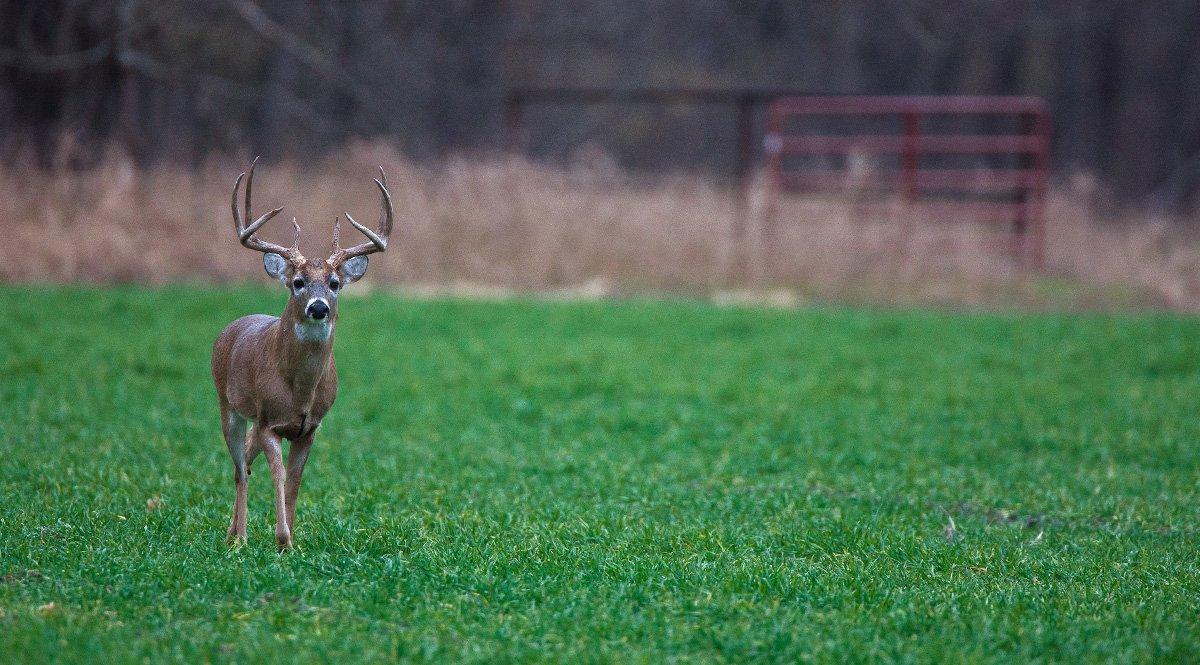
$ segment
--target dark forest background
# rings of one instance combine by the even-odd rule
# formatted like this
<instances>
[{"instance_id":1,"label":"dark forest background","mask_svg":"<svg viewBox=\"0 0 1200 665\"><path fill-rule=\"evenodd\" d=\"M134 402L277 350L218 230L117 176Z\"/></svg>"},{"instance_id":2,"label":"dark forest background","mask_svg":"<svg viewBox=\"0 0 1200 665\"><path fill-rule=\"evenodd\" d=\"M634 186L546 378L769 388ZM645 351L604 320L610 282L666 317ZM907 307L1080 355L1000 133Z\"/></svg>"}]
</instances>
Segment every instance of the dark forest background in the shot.
<instances>
[{"instance_id":1,"label":"dark forest background","mask_svg":"<svg viewBox=\"0 0 1200 665\"><path fill-rule=\"evenodd\" d=\"M679 0L632 2L513 0L290 2L271 0L12 0L0 2L0 153L50 160L70 141L72 159L83 161L116 144L143 163L204 160L212 151L304 157L359 139L386 137L416 159L502 150L505 92L515 86L728 87L787 87L819 94L876 93L1032 94L1046 98L1053 114L1055 168L1061 175L1080 170L1097 174L1124 201L1174 209L1193 206L1200 181L1200 50L1196 46L1200 2L964 0L960 2L890 0L822 2ZM732 108L559 107L530 111L531 150L545 158L562 158L581 145L598 144L629 167L723 173L733 163Z\"/></svg>"}]
</instances>

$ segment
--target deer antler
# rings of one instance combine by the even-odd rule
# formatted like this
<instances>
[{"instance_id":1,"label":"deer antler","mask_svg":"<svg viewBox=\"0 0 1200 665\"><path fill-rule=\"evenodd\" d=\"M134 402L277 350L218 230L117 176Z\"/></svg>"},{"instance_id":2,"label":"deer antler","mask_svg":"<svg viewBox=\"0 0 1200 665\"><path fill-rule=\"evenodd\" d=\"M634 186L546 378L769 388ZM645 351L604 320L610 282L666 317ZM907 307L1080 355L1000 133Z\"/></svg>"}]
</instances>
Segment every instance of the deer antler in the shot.
<instances>
[{"instance_id":1,"label":"deer antler","mask_svg":"<svg viewBox=\"0 0 1200 665\"><path fill-rule=\"evenodd\" d=\"M252 163L246 183L244 216L239 210L238 195L242 179L248 174L244 173L238 175L232 197L232 210L239 241L245 247L265 253L276 253L295 264L303 264L304 258L297 249L300 235L300 227L294 217L292 221L294 228L294 239L292 247L284 247L258 238L255 234L265 223L282 211L283 207L272 210L246 225L245 220L251 217L251 198L254 170L259 157L255 157Z\"/></svg>"},{"instance_id":2,"label":"deer antler","mask_svg":"<svg viewBox=\"0 0 1200 665\"><path fill-rule=\"evenodd\" d=\"M327 262L335 269L348 260L355 257L385 251L393 228L394 215L391 197L386 185L386 178L383 168L379 167L380 177L374 180L382 195L381 210L377 233L357 222L347 211L345 215L350 224L360 231L370 241L348 248L339 247L340 227L340 219L335 219L333 250Z\"/></svg>"}]
</instances>

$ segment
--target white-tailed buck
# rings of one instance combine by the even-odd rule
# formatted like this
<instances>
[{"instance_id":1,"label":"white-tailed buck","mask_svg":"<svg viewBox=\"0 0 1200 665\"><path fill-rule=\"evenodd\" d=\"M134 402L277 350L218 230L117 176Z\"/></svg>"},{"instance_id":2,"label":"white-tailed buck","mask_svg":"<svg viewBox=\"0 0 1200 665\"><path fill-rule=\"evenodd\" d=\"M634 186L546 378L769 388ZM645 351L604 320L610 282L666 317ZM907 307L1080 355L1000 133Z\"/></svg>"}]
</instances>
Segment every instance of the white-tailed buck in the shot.
<instances>
[{"instance_id":1,"label":"white-tailed buck","mask_svg":"<svg viewBox=\"0 0 1200 665\"><path fill-rule=\"evenodd\" d=\"M290 248L261 240L254 234L283 209L278 207L251 222L251 194L256 158L248 174L239 175L234 187L232 209L238 239L245 247L264 253L264 270L288 289L290 298L281 316L251 315L239 318L224 329L213 346L212 371L218 395L223 432L233 464L236 493L228 538L246 541L247 479L252 463L260 452L266 456L274 487L276 518L275 537L280 550L291 547L297 497L305 464L318 427L335 400L337 379L332 349L338 310L338 295L345 286L361 278L368 267L368 255L386 250L393 225L393 208L382 169L376 183L382 196L382 208L377 232L368 229L346 214L347 221L366 236L369 241L346 249L339 246L339 222L335 220L332 254L325 260L308 260L298 252L300 229L294 217L295 240ZM244 213L239 211L238 195L243 176L246 180ZM281 452L281 439L290 440L286 469Z\"/></svg>"}]
</instances>

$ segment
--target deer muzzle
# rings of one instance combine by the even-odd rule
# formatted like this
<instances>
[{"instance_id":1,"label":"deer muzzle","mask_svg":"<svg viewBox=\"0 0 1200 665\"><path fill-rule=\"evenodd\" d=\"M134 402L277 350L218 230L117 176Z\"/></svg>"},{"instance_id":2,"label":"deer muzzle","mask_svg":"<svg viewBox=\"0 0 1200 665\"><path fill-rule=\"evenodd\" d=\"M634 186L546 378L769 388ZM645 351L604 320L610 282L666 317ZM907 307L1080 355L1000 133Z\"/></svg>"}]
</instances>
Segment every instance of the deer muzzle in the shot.
<instances>
[{"instance_id":1,"label":"deer muzzle","mask_svg":"<svg viewBox=\"0 0 1200 665\"><path fill-rule=\"evenodd\" d=\"M330 310L329 304L323 299L317 298L310 300L305 309L305 313L308 318L319 321L323 320L328 317Z\"/></svg>"}]
</instances>

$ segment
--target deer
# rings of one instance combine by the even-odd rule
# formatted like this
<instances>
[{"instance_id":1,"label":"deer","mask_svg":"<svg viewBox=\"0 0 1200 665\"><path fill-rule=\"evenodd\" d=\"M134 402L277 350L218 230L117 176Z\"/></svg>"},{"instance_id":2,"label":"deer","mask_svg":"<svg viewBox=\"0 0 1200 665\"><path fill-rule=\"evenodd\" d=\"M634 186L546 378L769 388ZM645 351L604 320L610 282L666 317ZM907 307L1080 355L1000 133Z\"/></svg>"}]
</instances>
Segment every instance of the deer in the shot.
<instances>
[{"instance_id":1,"label":"deer","mask_svg":"<svg viewBox=\"0 0 1200 665\"><path fill-rule=\"evenodd\" d=\"M340 245L340 218L335 218L332 252L326 260L308 260L299 252L300 226L293 216L293 246L286 247L260 239L255 233L284 209L277 207L250 222L252 188L257 156L248 170L236 177L231 206L239 244L262 253L265 272L288 290L288 300L280 317L254 313L231 322L218 336L213 346L212 372L219 403L222 432L233 464L235 498L226 540L236 545L246 543L247 493L251 466L260 453L265 456L274 488L276 544L281 552L292 548L296 503L305 466L318 428L335 401L338 385L333 349L338 310L338 296L342 289L365 276L370 254L386 251L393 227L394 211L382 166L374 182L382 197L378 231L370 230L345 212L346 220L366 237L368 241L344 249ZM238 195L244 177L245 181L244 211L239 211ZM289 441L286 468L280 448L283 438Z\"/></svg>"}]
</instances>

